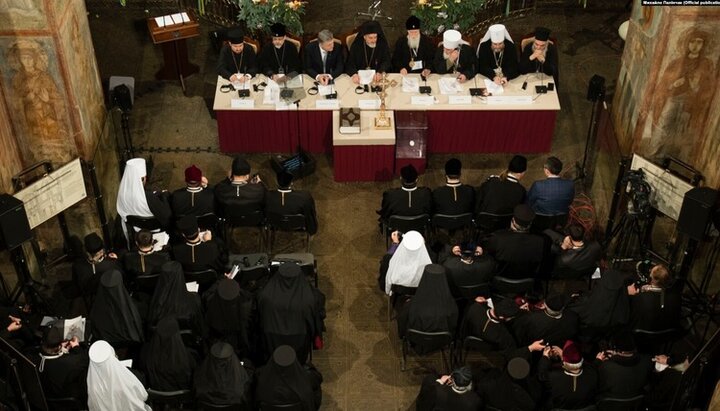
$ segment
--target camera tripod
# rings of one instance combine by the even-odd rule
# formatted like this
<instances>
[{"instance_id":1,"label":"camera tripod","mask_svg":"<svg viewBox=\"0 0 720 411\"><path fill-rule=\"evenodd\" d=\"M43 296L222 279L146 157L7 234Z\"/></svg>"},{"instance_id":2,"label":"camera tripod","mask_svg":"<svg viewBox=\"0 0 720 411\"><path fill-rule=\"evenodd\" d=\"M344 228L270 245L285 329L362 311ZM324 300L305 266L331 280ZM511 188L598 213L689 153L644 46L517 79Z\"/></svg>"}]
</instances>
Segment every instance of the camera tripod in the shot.
<instances>
[{"instance_id":1,"label":"camera tripod","mask_svg":"<svg viewBox=\"0 0 720 411\"><path fill-rule=\"evenodd\" d=\"M616 263L634 261L640 259L649 248L648 245L648 228L651 218L635 212L627 211L621 218L608 237L606 238L604 246L607 247L617 238L612 254L611 265L615 265Z\"/></svg>"}]
</instances>

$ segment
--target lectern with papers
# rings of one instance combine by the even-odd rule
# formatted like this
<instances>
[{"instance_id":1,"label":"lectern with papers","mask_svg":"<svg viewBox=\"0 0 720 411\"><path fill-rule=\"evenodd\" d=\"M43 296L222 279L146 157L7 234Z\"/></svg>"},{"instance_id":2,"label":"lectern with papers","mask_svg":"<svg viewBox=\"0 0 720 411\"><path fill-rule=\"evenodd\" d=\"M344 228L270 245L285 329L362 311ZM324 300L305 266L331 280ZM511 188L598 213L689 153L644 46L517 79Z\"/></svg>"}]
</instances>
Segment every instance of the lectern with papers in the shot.
<instances>
[{"instance_id":1,"label":"lectern with papers","mask_svg":"<svg viewBox=\"0 0 720 411\"><path fill-rule=\"evenodd\" d=\"M170 80L179 78L183 91L185 91L184 78L199 71L198 66L189 63L186 40L199 35L199 25L196 18L189 12L181 12L163 16L148 18L147 24L153 43L161 45L164 59L164 67L156 73L156 78L160 80Z\"/></svg>"}]
</instances>

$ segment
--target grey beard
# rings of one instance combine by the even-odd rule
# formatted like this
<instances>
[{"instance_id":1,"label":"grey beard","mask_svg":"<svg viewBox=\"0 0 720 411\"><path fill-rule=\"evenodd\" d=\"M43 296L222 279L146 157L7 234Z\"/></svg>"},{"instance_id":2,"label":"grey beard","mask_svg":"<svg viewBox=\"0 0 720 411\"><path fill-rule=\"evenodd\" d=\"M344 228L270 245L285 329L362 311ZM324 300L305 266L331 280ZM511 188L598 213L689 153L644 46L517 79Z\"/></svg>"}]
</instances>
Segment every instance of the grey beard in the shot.
<instances>
[{"instance_id":1,"label":"grey beard","mask_svg":"<svg viewBox=\"0 0 720 411\"><path fill-rule=\"evenodd\" d=\"M413 38L415 39L408 38L408 40L407 40L409 48L413 49L417 49L419 46L420 40L419 36L418 38Z\"/></svg>"},{"instance_id":2,"label":"grey beard","mask_svg":"<svg viewBox=\"0 0 720 411\"><path fill-rule=\"evenodd\" d=\"M443 57L445 60L449 59L450 55L444 52L443 53Z\"/></svg>"},{"instance_id":3,"label":"grey beard","mask_svg":"<svg viewBox=\"0 0 720 411\"><path fill-rule=\"evenodd\" d=\"M371 44L366 43L367 47L372 48L370 49L374 49L377 45L377 43L371 45Z\"/></svg>"}]
</instances>

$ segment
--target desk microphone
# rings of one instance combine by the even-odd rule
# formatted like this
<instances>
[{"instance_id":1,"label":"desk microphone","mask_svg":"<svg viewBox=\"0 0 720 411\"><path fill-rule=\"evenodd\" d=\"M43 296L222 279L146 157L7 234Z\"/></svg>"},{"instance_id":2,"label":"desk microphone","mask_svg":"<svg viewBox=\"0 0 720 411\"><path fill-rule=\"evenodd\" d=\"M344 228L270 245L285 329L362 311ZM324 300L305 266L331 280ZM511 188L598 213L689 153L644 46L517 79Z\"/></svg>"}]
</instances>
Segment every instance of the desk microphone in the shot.
<instances>
[{"instance_id":1,"label":"desk microphone","mask_svg":"<svg viewBox=\"0 0 720 411\"><path fill-rule=\"evenodd\" d=\"M527 88L528 83L527 81L530 75L530 73L528 73L521 87L524 90L528 89Z\"/></svg>"},{"instance_id":2,"label":"desk microphone","mask_svg":"<svg viewBox=\"0 0 720 411\"><path fill-rule=\"evenodd\" d=\"M337 99L338 94L337 93L334 88L334 79L330 79L328 82L331 88L331 93L330 93L325 96L327 100L328 99Z\"/></svg>"},{"instance_id":3,"label":"desk microphone","mask_svg":"<svg viewBox=\"0 0 720 411\"><path fill-rule=\"evenodd\" d=\"M288 100L292 98L295 90L287 88L287 82L293 78L298 74L294 72L293 72L291 73L286 74L283 84L283 88L280 93L280 97Z\"/></svg>"},{"instance_id":4,"label":"desk microphone","mask_svg":"<svg viewBox=\"0 0 720 411\"><path fill-rule=\"evenodd\" d=\"M426 94L430 95L431 93L431 87L429 86L427 86L427 78L423 75L421 74L420 76L425 85L419 87L419 93L422 94Z\"/></svg>"},{"instance_id":5,"label":"desk microphone","mask_svg":"<svg viewBox=\"0 0 720 411\"><path fill-rule=\"evenodd\" d=\"M475 66L473 63L473 73L475 73L474 78L474 80L475 88L470 88L470 96L482 96L483 94L484 89L482 88L478 88L477 81L477 75L475 71Z\"/></svg>"},{"instance_id":6,"label":"desk microphone","mask_svg":"<svg viewBox=\"0 0 720 411\"><path fill-rule=\"evenodd\" d=\"M238 89L238 94L239 98L245 98L250 96L250 91L248 87L248 85L249 79L246 78L244 82L242 83L242 87L239 91Z\"/></svg>"},{"instance_id":7,"label":"desk microphone","mask_svg":"<svg viewBox=\"0 0 720 411\"><path fill-rule=\"evenodd\" d=\"M548 88L544 83L544 62L540 62L540 74L541 84L536 86L536 93L540 94L544 94L548 92Z\"/></svg>"}]
</instances>

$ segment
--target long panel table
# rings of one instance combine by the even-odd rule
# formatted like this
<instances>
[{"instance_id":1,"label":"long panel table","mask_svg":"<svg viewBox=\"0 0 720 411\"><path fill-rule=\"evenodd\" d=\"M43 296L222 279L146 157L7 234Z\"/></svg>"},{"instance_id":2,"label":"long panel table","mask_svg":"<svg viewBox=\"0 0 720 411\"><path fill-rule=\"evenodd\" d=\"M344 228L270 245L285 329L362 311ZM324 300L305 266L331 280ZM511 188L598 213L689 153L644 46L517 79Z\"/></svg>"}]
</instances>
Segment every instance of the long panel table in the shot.
<instances>
[{"instance_id":1,"label":"long panel table","mask_svg":"<svg viewBox=\"0 0 720 411\"><path fill-rule=\"evenodd\" d=\"M555 91L540 95L535 95L535 85L540 84L542 79L522 76L505 85L505 96L533 96L532 104L519 104L488 105L485 98L473 97L470 105L450 105L448 96L440 94L438 86L439 75L433 74L428 78L427 85L431 87L436 100L434 105L412 105L412 96L419 94L402 92L401 75L391 73L390 78L398 81L398 85L388 89L387 108L391 110L426 110L428 119L427 153L491 152L520 153L545 152L550 151L555 125L556 115L560 108L558 97ZM333 109L316 109L316 101L325 97L309 95L301 100L296 108L278 111L273 105L263 105L263 92L252 92L249 98L254 100L254 108L231 108L231 100L237 97L237 92L222 93L220 87L228 82L218 76L214 105L217 117L220 148L225 153L246 152L292 152L300 145L306 150L316 153L330 153L333 149ZM356 94L355 87L348 76L343 75L336 79L335 90L338 94L340 107L357 107L360 100L378 99L373 93ZM475 86L474 81L463 83L464 91L460 94L468 94L468 89ZM251 85L266 81L262 75L252 79ZM312 87L312 80L305 75L304 88ZM478 76L477 86L483 87L483 76ZM526 79L528 84L525 90L521 86Z\"/></svg>"}]
</instances>

